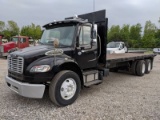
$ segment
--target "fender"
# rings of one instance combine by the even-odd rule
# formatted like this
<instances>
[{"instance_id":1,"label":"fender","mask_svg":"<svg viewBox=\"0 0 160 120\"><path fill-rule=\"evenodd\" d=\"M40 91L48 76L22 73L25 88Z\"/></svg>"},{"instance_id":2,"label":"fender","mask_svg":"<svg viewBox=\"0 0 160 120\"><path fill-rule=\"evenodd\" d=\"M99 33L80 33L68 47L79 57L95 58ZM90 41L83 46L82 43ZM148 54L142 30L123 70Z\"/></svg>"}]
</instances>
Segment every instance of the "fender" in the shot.
<instances>
[{"instance_id":1,"label":"fender","mask_svg":"<svg viewBox=\"0 0 160 120\"><path fill-rule=\"evenodd\" d=\"M61 70L70 70L75 72L75 74L76 72L79 77L81 81L81 84L82 88L84 84L83 77L83 73L78 64L75 62L69 61L71 62L67 61L69 62L65 62L59 66L61 72Z\"/></svg>"},{"instance_id":2,"label":"fender","mask_svg":"<svg viewBox=\"0 0 160 120\"><path fill-rule=\"evenodd\" d=\"M30 75L35 76L33 75L38 73L31 73L30 70L33 66L44 65L49 65L51 67L50 71L42 73L39 73L40 75L50 77L48 78L53 78L55 75L56 74L60 71L63 70L69 70L73 71L78 74L82 82L83 85L83 75L81 70L79 66L76 61L69 56L65 54L62 54L60 55L46 56L36 60L30 64L27 68L26 73L27 76L32 76Z\"/></svg>"},{"instance_id":3,"label":"fender","mask_svg":"<svg viewBox=\"0 0 160 120\"><path fill-rule=\"evenodd\" d=\"M64 54L65 55L59 55L49 56L45 56L41 58L36 60L30 64L27 68L27 72L28 71L34 66L43 65L50 65L52 71L53 67L58 66L59 66L64 63L67 62L74 62L74 60L70 57Z\"/></svg>"}]
</instances>

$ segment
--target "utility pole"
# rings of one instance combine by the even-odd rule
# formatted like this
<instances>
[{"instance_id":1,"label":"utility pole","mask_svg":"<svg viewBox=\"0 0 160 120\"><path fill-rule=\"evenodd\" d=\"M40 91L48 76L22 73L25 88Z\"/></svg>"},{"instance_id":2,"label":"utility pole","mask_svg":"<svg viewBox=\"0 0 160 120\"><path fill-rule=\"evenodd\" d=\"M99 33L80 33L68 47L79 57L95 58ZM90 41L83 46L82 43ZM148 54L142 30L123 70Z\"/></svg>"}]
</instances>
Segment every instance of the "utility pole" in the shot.
<instances>
[{"instance_id":1,"label":"utility pole","mask_svg":"<svg viewBox=\"0 0 160 120\"><path fill-rule=\"evenodd\" d=\"M93 0L93 12L95 12L95 0Z\"/></svg>"},{"instance_id":2,"label":"utility pole","mask_svg":"<svg viewBox=\"0 0 160 120\"><path fill-rule=\"evenodd\" d=\"M159 30L160 28L160 16L158 21L159 23Z\"/></svg>"}]
</instances>

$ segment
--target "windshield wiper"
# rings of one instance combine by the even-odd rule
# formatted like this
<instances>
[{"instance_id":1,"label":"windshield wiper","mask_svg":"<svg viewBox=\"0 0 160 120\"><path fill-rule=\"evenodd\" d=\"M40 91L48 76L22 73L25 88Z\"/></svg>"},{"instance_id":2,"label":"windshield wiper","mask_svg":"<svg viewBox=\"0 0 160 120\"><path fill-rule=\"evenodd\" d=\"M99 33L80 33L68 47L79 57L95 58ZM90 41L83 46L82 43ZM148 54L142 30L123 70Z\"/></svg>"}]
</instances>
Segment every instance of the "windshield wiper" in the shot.
<instances>
[{"instance_id":1,"label":"windshield wiper","mask_svg":"<svg viewBox=\"0 0 160 120\"><path fill-rule=\"evenodd\" d=\"M59 44L59 47L63 48L67 47L71 47L68 45Z\"/></svg>"}]
</instances>

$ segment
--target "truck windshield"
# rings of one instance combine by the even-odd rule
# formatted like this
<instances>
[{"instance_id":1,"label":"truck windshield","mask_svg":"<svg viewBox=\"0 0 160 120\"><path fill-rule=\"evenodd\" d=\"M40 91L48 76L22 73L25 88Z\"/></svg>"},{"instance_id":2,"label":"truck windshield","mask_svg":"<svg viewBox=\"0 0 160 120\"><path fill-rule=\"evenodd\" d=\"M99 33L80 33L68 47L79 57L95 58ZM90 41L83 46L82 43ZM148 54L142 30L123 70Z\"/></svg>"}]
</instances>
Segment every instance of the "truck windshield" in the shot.
<instances>
[{"instance_id":1,"label":"truck windshield","mask_svg":"<svg viewBox=\"0 0 160 120\"><path fill-rule=\"evenodd\" d=\"M53 45L54 40L58 40L59 42L58 48L59 47L68 47L72 45L74 35L75 27L74 25L70 26L64 26L56 27L51 29L47 29L44 31L40 41L40 43L44 44L48 44Z\"/></svg>"},{"instance_id":2,"label":"truck windshield","mask_svg":"<svg viewBox=\"0 0 160 120\"><path fill-rule=\"evenodd\" d=\"M120 44L121 43L115 42L111 42L107 44L107 48L119 48Z\"/></svg>"},{"instance_id":3,"label":"truck windshield","mask_svg":"<svg viewBox=\"0 0 160 120\"><path fill-rule=\"evenodd\" d=\"M18 41L18 37L13 37L12 40L13 42L17 42Z\"/></svg>"}]
</instances>

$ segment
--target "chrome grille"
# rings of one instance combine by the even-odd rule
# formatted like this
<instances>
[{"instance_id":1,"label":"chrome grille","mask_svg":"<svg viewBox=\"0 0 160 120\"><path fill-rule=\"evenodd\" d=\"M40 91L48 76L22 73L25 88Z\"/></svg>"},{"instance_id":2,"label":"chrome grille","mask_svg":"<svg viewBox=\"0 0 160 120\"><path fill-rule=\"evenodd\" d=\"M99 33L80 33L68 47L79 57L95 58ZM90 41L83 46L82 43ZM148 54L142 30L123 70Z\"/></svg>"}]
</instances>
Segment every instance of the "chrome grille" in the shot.
<instances>
[{"instance_id":1,"label":"chrome grille","mask_svg":"<svg viewBox=\"0 0 160 120\"><path fill-rule=\"evenodd\" d=\"M8 69L11 71L22 74L23 72L24 59L21 57L16 57L8 56Z\"/></svg>"}]
</instances>

